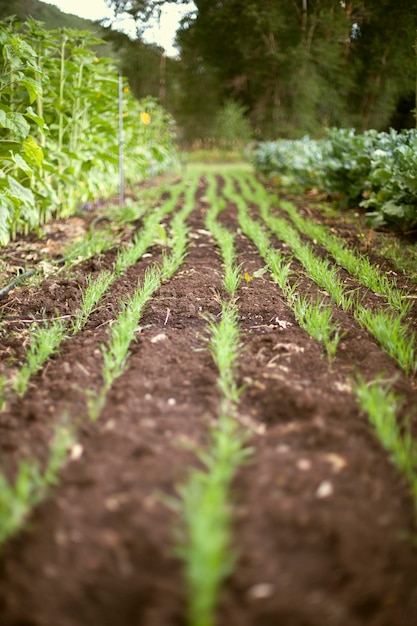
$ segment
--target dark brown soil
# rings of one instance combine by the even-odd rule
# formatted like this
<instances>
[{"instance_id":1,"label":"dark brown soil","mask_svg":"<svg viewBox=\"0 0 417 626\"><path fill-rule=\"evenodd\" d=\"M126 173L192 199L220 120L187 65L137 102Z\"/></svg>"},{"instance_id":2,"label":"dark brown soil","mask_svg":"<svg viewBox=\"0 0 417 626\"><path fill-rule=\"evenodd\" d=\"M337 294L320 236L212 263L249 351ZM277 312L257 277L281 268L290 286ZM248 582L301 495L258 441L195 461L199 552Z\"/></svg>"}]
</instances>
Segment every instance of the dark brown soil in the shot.
<instances>
[{"instance_id":1,"label":"dark brown soil","mask_svg":"<svg viewBox=\"0 0 417 626\"><path fill-rule=\"evenodd\" d=\"M0 626L184 626L186 622L186 596L181 563L175 554L175 531L179 521L166 501L198 463L188 444L205 445L219 404L215 367L206 346L206 314L219 315L223 292L221 258L203 222L207 207L202 180L195 208L189 220L191 235L189 253L179 272L156 293L142 318L136 342L132 343L128 369L113 385L99 421L89 423L84 388L96 393L101 386L102 346L121 305L151 262L160 260L162 251L158 246L116 281L82 332L64 341L60 350L33 379L24 398L11 398L0 416L0 466L12 478L19 460L28 456L44 461L55 424L67 414L77 425L79 446L62 471L59 483L32 513L26 528L3 546L0 557ZM276 285L266 275L241 283L238 295L243 348L239 361L239 384L245 385L239 409L241 422L248 431L253 454L235 478L232 496L235 508L234 547L238 554L235 570L223 588L218 614L218 626L412 626L417 624L417 563L415 511L409 488L380 445L351 391L351 379L359 372L369 381L381 372L394 383L408 413L416 410L416 386L349 315L335 311L345 333L332 368L328 365L324 349L299 327ZM74 314L87 276L112 265L115 250L72 269L49 275L36 288L20 287L0 302L2 310L0 349L3 369L9 376L22 360L32 320ZM234 231L242 270L250 276L265 265L252 243L237 230L236 208L230 204L221 216L222 223ZM39 251L45 243L27 240L19 243L27 255L32 246L35 264L42 256L59 254L59 249ZM2 259L22 264L17 243L2 252ZM304 276L299 288L314 293L315 288ZM47 239L54 242L53 227Z\"/></svg>"}]
</instances>

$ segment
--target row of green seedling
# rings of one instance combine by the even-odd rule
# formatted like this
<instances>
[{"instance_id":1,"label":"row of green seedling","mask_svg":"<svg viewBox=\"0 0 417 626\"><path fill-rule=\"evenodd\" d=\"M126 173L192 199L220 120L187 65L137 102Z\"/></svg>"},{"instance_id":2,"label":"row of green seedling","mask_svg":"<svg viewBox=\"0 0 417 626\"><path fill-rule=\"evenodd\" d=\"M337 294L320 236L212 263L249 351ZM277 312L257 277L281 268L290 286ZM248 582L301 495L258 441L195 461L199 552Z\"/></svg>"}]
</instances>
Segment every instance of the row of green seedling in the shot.
<instances>
[{"instance_id":1,"label":"row of green seedling","mask_svg":"<svg viewBox=\"0 0 417 626\"><path fill-rule=\"evenodd\" d=\"M223 262L224 272L223 285L226 291L230 294L236 293L242 278L241 265L238 264L235 248L235 235L225 228L218 222L217 217L225 209L225 199L218 196L216 181L214 175L208 175L206 195L210 205L210 208L206 214L205 225L212 234L220 250Z\"/></svg>"},{"instance_id":2,"label":"row of green seedling","mask_svg":"<svg viewBox=\"0 0 417 626\"><path fill-rule=\"evenodd\" d=\"M161 206L148 215L144 222L141 232L136 235L128 247L120 250L114 263L113 272L103 271L94 279L90 281L82 295L82 305L76 313L74 318L69 324L60 319L36 328L31 337L30 343L26 351L25 363L17 373L10 386L3 377L2 390L2 406L11 391L22 397L26 391L30 378L41 369L43 365L57 350L64 339L80 331L86 324L90 315L94 311L102 297L117 277L121 275L141 258L155 241L155 235L160 238L163 227L159 224L163 218L174 210L182 190L182 186L177 186L172 196Z\"/></svg>"},{"instance_id":3,"label":"row of green seedling","mask_svg":"<svg viewBox=\"0 0 417 626\"><path fill-rule=\"evenodd\" d=\"M399 417L402 401L401 397L395 395L387 382L381 378L367 384L363 379L356 380L353 385L354 392L361 408L366 412L378 438L382 445L389 453L393 462L404 475L410 486L414 501L417 508L417 445L412 436L410 428L410 418L403 419L403 426L399 427ZM264 257L272 271L272 276L280 286L285 294L292 299L292 292L294 285L289 285L288 278L290 271L290 262L284 263L280 254L268 247L269 239L259 222L250 219L248 212L244 209L241 213L242 220L240 224L243 231L258 244L258 248L264 251ZM227 188L233 197L235 192L229 181Z\"/></svg>"},{"instance_id":4,"label":"row of green seedling","mask_svg":"<svg viewBox=\"0 0 417 626\"><path fill-rule=\"evenodd\" d=\"M216 612L223 582L233 569L235 561L235 554L232 548L232 513L230 489L233 477L250 452L245 446L246 437L237 420L237 408L241 391L236 382L236 369L241 347L238 309L234 298L240 279L234 246L234 236L215 220L224 206L216 195L215 180L208 175L207 196L211 205L206 217L206 223L221 251L224 268L223 286L231 299L222 302L221 318L219 322L214 319L208 319L208 346L218 371L218 385L220 392L220 401L216 425L211 428L211 444L208 450L196 449L196 453L204 468L192 472L188 480L179 490L180 501L175 504L182 521L178 553L184 564L188 603L188 626L213 626L216 622Z\"/></svg>"},{"instance_id":5,"label":"row of green seedling","mask_svg":"<svg viewBox=\"0 0 417 626\"><path fill-rule=\"evenodd\" d=\"M412 305L407 299L407 294L396 287L394 280L389 278L370 262L368 258L347 247L345 243L338 237L329 232L328 228L310 219L303 218L294 204L270 195L263 185L252 179L252 190L247 184L245 188L246 197L251 197L254 202L261 206L267 205L269 207L275 203L280 209L284 210L291 219L298 231L307 236L316 243L324 247L332 256L338 264L373 292L384 297L392 308L396 310L404 317L408 314Z\"/></svg>"},{"instance_id":6,"label":"row of green seedling","mask_svg":"<svg viewBox=\"0 0 417 626\"><path fill-rule=\"evenodd\" d=\"M279 240L285 242L291 249L294 255L304 268L311 279L328 293L334 302L345 311L353 311L356 320L374 336L383 348L399 365L407 374L414 373L417 368L415 349L416 335L410 329L410 325L403 320L403 316L392 311L386 310L381 310L374 313L360 303L351 290L347 290L345 285L339 276L337 267L330 264L330 260L317 257L312 247L307 243L302 241L298 233L285 219L276 217L272 215L268 204L262 204L260 208L260 214L266 225ZM247 210L247 202L242 198L237 198L242 212ZM245 196L246 187L240 178L239 183Z\"/></svg>"},{"instance_id":7,"label":"row of green seedling","mask_svg":"<svg viewBox=\"0 0 417 626\"><path fill-rule=\"evenodd\" d=\"M403 399L392 391L390 383L386 381L381 378L368 383L361 379L355 383L354 389L359 405L366 414L374 429L376 434L382 445L389 453L392 461L402 473L410 486L417 513L417 444L411 433L409 416L403 419L403 426L399 425Z\"/></svg>"},{"instance_id":8,"label":"row of green seedling","mask_svg":"<svg viewBox=\"0 0 417 626\"><path fill-rule=\"evenodd\" d=\"M153 265L145 274L143 285L139 286L129 303L123 306L119 316L112 328L109 344L102 347L104 364L103 371L103 386L96 399L92 400L94 394L86 390L90 419L97 419L104 403L106 395L113 381L122 374L127 365L129 345L134 338L140 318L149 299L162 282L170 277L180 265L185 255L187 240L187 230L183 220L193 207L192 199L196 185L190 185L183 211L174 217L172 225L172 251L170 255L165 255L161 266ZM24 460L20 462L14 481L10 482L0 473L0 544L22 527L31 509L45 497L49 487L57 482L60 469L68 457L69 448L75 449L75 428L68 423L69 418L56 426L55 433L50 445L49 459L43 472L36 460ZM127 267L124 261L119 261L120 267ZM111 277L111 273L104 273L105 278Z\"/></svg>"},{"instance_id":9,"label":"row of green seedling","mask_svg":"<svg viewBox=\"0 0 417 626\"><path fill-rule=\"evenodd\" d=\"M171 248L171 252L164 254L162 263L152 265L145 273L144 279L128 302L122 304L121 311L117 319L111 327L108 345L102 346L103 364L102 376L103 384L98 394L87 391L90 418L94 420L98 418L105 404L107 395L114 381L123 374L128 364L129 352L129 347L135 336L141 318L147 304L162 282L170 279L179 268L185 258L188 240L188 228L186 224L186 219L194 208L194 199L197 182L195 178L188 187L185 194L183 208L176 214L171 223L172 235L167 241L167 245Z\"/></svg>"},{"instance_id":10,"label":"row of green seedling","mask_svg":"<svg viewBox=\"0 0 417 626\"><path fill-rule=\"evenodd\" d=\"M104 213L100 215L91 223L89 231L83 238L70 245L64 252L64 260L66 264L80 263L96 254L100 255L114 247L114 232L112 226L105 228L95 229L96 223L100 221L108 221L111 225L115 224L122 228L144 217L142 231L153 226L158 230L159 222L167 215L173 211L181 194L184 190L184 185L182 182L175 185L169 189L170 197L161 205L150 210L146 204L127 204L122 207L111 207ZM164 190L163 187L157 191L160 198ZM152 196L148 194L150 200Z\"/></svg>"},{"instance_id":11,"label":"row of green seedling","mask_svg":"<svg viewBox=\"0 0 417 626\"><path fill-rule=\"evenodd\" d=\"M388 383L381 378L367 384L363 379L356 380L353 385L354 392L361 408L366 412L378 438L382 445L389 453L393 462L404 475L410 486L414 501L417 508L417 445L411 434L409 418L403 419L403 426L399 427L399 416L401 408L402 399L393 393ZM247 211L241 211L242 220L240 224L242 230L264 251L264 257L272 271L272 276L289 300L293 301L293 292L294 286L289 283L288 278L290 274L290 262L284 262L280 254L269 247L269 239L259 222L251 220ZM227 186L229 194L233 196L235 192L230 180ZM310 333L315 336L311 329L307 328ZM316 314L313 307L313 318ZM336 334L340 330L335 329ZM299 314L295 311L297 318ZM315 338L320 340L320 336Z\"/></svg>"},{"instance_id":12,"label":"row of green seedling","mask_svg":"<svg viewBox=\"0 0 417 626\"><path fill-rule=\"evenodd\" d=\"M269 269L271 277L279 286L286 300L286 304L293 312L299 324L318 342L324 344L329 362L330 364L335 356L342 334L339 324L334 321L332 307L324 299L318 300L312 297L300 296L297 292L298 284L291 269L291 260L284 259L278 250L274 249L269 237L264 228L259 222L252 220L247 210L246 204L239 196L233 184L233 179L229 178L226 181L224 192L238 206L238 213L239 225L243 233L254 242Z\"/></svg>"}]
</instances>

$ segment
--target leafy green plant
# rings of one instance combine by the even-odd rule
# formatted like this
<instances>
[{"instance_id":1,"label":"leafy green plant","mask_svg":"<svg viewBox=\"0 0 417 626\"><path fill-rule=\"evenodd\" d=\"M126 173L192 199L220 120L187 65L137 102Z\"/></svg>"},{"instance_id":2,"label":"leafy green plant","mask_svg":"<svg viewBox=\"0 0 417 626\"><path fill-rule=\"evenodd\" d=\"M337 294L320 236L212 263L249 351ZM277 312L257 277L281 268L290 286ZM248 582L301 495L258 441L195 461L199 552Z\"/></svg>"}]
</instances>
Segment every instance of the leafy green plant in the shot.
<instances>
[{"instance_id":1,"label":"leafy green plant","mask_svg":"<svg viewBox=\"0 0 417 626\"><path fill-rule=\"evenodd\" d=\"M322 140L313 140L308 137L297 141L282 140L258 144L252 155L255 168L264 175L274 177L283 186L297 182L301 188L316 187L331 195L339 207L350 208L360 205L368 209L368 220L371 226L376 227L387 225L403 230L414 228L417 223L417 129L409 129L398 132L392 129L388 132L380 132L369 130L361 134L356 133L354 129L342 129L330 128Z\"/></svg>"},{"instance_id":2,"label":"leafy green plant","mask_svg":"<svg viewBox=\"0 0 417 626\"><path fill-rule=\"evenodd\" d=\"M36 50L15 30L11 24L3 23L0 27L0 50L2 61L0 68L0 93L1 97L0 110L0 152L2 159L0 182L0 243L5 243L24 227L34 228L40 221L35 205L34 178L40 179L39 170L42 166L44 154L36 139L39 128L43 128L44 120L37 115L31 106L41 97L43 74L37 60Z\"/></svg>"},{"instance_id":3,"label":"leafy green plant","mask_svg":"<svg viewBox=\"0 0 417 626\"><path fill-rule=\"evenodd\" d=\"M253 134L250 123L247 118L245 109L238 103L232 100L227 100L218 113L215 118L213 126L213 136L216 140L217 146L224 150L241 150L252 140Z\"/></svg>"},{"instance_id":4,"label":"leafy green plant","mask_svg":"<svg viewBox=\"0 0 417 626\"><path fill-rule=\"evenodd\" d=\"M45 30L39 22L29 19L22 25L11 21L2 23L0 30L0 49L2 61L0 65L0 153L3 158L0 170L0 243L5 243L18 232L35 228L55 215L69 216L80 205L101 197L111 195L117 189L119 180L118 143L118 75L110 59L96 57L95 49L100 42L90 32L67 29ZM149 177L176 167L176 157L173 120L154 99L147 98L138 104L126 84L123 91L123 116L125 152L125 177L128 184L134 184ZM145 118L149 123L140 123Z\"/></svg>"}]
</instances>

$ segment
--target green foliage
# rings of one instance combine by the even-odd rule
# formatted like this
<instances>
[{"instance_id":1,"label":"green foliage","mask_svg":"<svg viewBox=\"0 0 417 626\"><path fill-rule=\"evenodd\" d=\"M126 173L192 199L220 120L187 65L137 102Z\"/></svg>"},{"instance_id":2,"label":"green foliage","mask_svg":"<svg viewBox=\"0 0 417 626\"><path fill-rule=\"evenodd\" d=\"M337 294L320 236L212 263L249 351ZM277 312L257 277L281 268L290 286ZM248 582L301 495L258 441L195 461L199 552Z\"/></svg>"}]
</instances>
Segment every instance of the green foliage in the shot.
<instances>
[{"instance_id":1,"label":"green foliage","mask_svg":"<svg viewBox=\"0 0 417 626\"><path fill-rule=\"evenodd\" d=\"M357 135L353 129L329 129L324 139L316 141L307 137L299 141L279 141L259 144L251 155L256 169L266 176L278 177L280 183L286 185L295 183L303 187L317 187L331 195L340 207L355 207L359 205L367 209L369 223L373 226L390 225L402 230L407 230L417 225L417 130L379 132L372 130Z\"/></svg>"},{"instance_id":2,"label":"green foliage","mask_svg":"<svg viewBox=\"0 0 417 626\"><path fill-rule=\"evenodd\" d=\"M23 25L8 20L0 24L0 51L2 62L0 69L0 153L2 157L0 172L0 243L5 243L19 231L33 228L55 215L65 216L71 214L78 205L113 193L117 188L119 180L118 145L118 81L117 72L110 59L97 57L95 50L102 42L89 32L67 29L45 30L39 22L29 20ZM123 117L125 153L125 176L128 183L134 183L160 173L175 165L175 157L173 121L154 99L148 97L138 104L126 86L123 94L124 103Z\"/></svg>"},{"instance_id":3,"label":"green foliage","mask_svg":"<svg viewBox=\"0 0 417 626\"><path fill-rule=\"evenodd\" d=\"M235 555L230 548L232 533L232 510L230 504L230 485L237 468L246 460L249 451L243 448L244 439L237 429L237 422L228 416L220 415L218 427L212 430L212 445L209 451L198 455L205 466L205 471L194 471L188 481L178 489L181 502L180 514L182 519L180 543L177 553L185 563L185 575L188 597L188 626L214 626L217 607L222 583L232 571L235 563Z\"/></svg>"},{"instance_id":4,"label":"green foliage","mask_svg":"<svg viewBox=\"0 0 417 626\"><path fill-rule=\"evenodd\" d=\"M416 334L410 331L409 324L403 322L402 318L388 312L380 311L375 313L363 308L359 308L355 313L356 319L372 333L378 340L385 351L394 358L403 370L408 374L416 373L417 368L416 349L415 349L417 338Z\"/></svg>"},{"instance_id":5,"label":"green foliage","mask_svg":"<svg viewBox=\"0 0 417 626\"><path fill-rule=\"evenodd\" d=\"M396 287L395 279L389 279L377 266L373 265L368 258L353 251L338 237L330 233L328 228L312 220L302 218L295 205L286 201L280 202L277 198L278 205L286 211L299 231L307 235L314 241L325 247L339 264L351 274L359 279L361 283L375 292L384 296L392 307L404 316L409 312L411 303L406 301L406 294ZM263 185L258 187L264 192Z\"/></svg>"},{"instance_id":6,"label":"green foliage","mask_svg":"<svg viewBox=\"0 0 417 626\"><path fill-rule=\"evenodd\" d=\"M76 312L75 317L71 325L71 334L75 334L83 328L87 322L89 317L94 310L98 302L115 278L113 273L107 271L103 271L94 279L89 278L87 286L82 295L82 307Z\"/></svg>"},{"instance_id":7,"label":"green foliage","mask_svg":"<svg viewBox=\"0 0 417 626\"><path fill-rule=\"evenodd\" d=\"M302 241L297 231L284 219L275 217L271 214L268 196L266 194L260 202L261 215L266 224L279 239L289 245L294 255L304 267L309 277L329 294L333 301L345 311L353 310L355 317L360 324L371 332L390 356L395 359L402 369L409 374L416 371L415 345L416 341L415 333L411 332L408 323L403 320L409 308L408 304L403 305L398 315L396 312L381 310L374 312L359 303L347 289L340 277L336 266L331 266L329 261L316 256L314 250L309 244ZM270 252L260 225L249 217L245 200L253 200L254 193L242 176L239 181L244 197L239 199L235 190L228 184L227 191L238 206L240 224L243 232L253 239L265 260L269 263L272 271L278 283L283 285L283 290L290 304L294 298L295 284L291 288L285 280L289 267L285 268L279 256Z\"/></svg>"},{"instance_id":8,"label":"green foliage","mask_svg":"<svg viewBox=\"0 0 417 626\"><path fill-rule=\"evenodd\" d=\"M414 0L405 0L400 3L396 0L359 0L354 3L325 0L318 2L266 2L262 0L229 0L225 2L210 2L206 0L195 0L197 11L185 21L178 37L186 70L182 81L188 97L196 106L188 113L197 120L201 113L205 122L225 99L234 99L247 109L249 118L257 138L284 137L299 137L307 133L317 135L326 127L383 128L387 126L401 98L408 98L415 90L415 58L413 48L415 37L417 7ZM149 1L132 0L131 5L141 13ZM196 101L194 89L197 85L202 100ZM218 102L212 103L214 93Z\"/></svg>"},{"instance_id":9,"label":"green foliage","mask_svg":"<svg viewBox=\"0 0 417 626\"><path fill-rule=\"evenodd\" d=\"M225 290L233 296L236 292L242 279L241 272L241 267L237 262L237 257L234 244L235 239L235 235L225 228L217 221L217 217L224 208L226 204L217 196L217 185L214 176L207 175L208 182L207 195L211 206L207 213L205 222L220 249L224 266L224 274L223 283Z\"/></svg>"},{"instance_id":10,"label":"green foliage","mask_svg":"<svg viewBox=\"0 0 417 626\"><path fill-rule=\"evenodd\" d=\"M151 296L159 286L161 282L161 270L157 267L152 267L146 273L142 285L139 285L133 296L126 304L122 303L121 311L116 321L111 328L109 346L103 346L102 350L104 363L103 371L104 387L106 393L109 390L114 380L122 374L125 369L129 353L129 347L135 335L138 323L143 313L145 305Z\"/></svg>"},{"instance_id":11,"label":"green foliage","mask_svg":"<svg viewBox=\"0 0 417 626\"><path fill-rule=\"evenodd\" d=\"M307 136L297 140L282 139L277 141L260 142L256 145L250 156L256 170L266 177L271 177L284 186L290 186L307 187L316 185L320 179L320 169L323 158L324 145L323 141L311 139Z\"/></svg>"}]
</instances>

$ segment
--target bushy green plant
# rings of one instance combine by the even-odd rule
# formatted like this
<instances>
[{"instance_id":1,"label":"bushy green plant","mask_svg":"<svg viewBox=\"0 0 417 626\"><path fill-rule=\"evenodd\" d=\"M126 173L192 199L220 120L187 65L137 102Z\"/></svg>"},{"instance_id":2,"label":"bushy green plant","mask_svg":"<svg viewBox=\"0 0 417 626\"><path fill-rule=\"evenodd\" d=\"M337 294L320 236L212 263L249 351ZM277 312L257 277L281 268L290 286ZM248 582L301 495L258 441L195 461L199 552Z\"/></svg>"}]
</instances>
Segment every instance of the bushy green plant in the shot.
<instances>
[{"instance_id":1,"label":"bushy green plant","mask_svg":"<svg viewBox=\"0 0 417 626\"><path fill-rule=\"evenodd\" d=\"M253 134L250 124L245 114L245 108L233 100L227 100L216 116L213 128L213 133L217 144L221 149L230 150L242 149L252 140Z\"/></svg>"},{"instance_id":2,"label":"bushy green plant","mask_svg":"<svg viewBox=\"0 0 417 626\"><path fill-rule=\"evenodd\" d=\"M359 134L353 129L332 129L327 130L325 138L318 140L307 138L293 141L283 140L258 144L252 154L252 160L256 169L264 175L278 178L281 185L296 184L304 188L315 186L331 195L339 207L347 208L361 206L367 209L369 224L375 227L383 225L391 225L401 230L406 230L417 226L417 129L397 131L379 132L372 130Z\"/></svg>"},{"instance_id":3,"label":"bushy green plant","mask_svg":"<svg viewBox=\"0 0 417 626\"><path fill-rule=\"evenodd\" d=\"M266 176L275 178L282 185L312 186L317 185L320 178L321 165L326 144L324 140L318 141L306 136L299 140L290 140L284 139L277 141L259 142L251 152L251 160L257 170Z\"/></svg>"}]
</instances>

